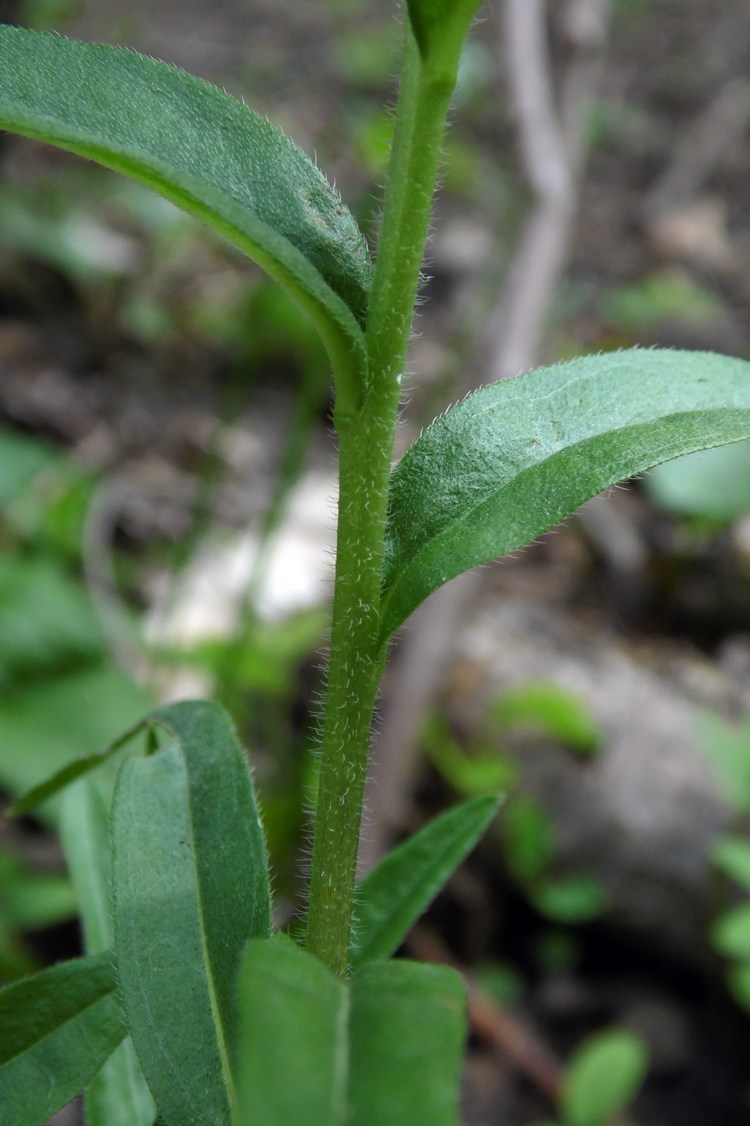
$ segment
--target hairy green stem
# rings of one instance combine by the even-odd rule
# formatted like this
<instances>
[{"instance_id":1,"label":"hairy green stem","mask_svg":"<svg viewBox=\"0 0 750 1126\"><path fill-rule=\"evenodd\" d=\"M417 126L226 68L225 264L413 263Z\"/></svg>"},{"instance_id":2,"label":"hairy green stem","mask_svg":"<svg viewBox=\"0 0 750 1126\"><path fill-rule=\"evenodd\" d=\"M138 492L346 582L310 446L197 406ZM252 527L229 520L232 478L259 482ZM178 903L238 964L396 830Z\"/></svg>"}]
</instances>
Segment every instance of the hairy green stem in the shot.
<instances>
[{"instance_id":1,"label":"hairy green stem","mask_svg":"<svg viewBox=\"0 0 750 1126\"><path fill-rule=\"evenodd\" d=\"M379 643L380 596L389 478L403 367L405 361L444 128L453 84L427 74L408 26L394 142L367 328L367 390L361 410L336 417L340 449L340 485L336 571L327 691L324 717L307 929L307 947L341 977L347 973L354 898L357 855L373 713L385 655Z\"/></svg>"}]
</instances>

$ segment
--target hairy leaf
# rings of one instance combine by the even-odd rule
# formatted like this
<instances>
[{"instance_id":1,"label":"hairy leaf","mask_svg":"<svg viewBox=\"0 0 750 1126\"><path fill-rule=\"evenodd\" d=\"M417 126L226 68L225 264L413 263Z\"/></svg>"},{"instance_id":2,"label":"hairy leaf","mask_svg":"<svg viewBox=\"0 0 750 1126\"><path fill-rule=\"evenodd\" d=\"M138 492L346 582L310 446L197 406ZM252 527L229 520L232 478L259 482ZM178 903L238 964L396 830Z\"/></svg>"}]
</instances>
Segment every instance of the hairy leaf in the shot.
<instances>
[{"instance_id":1,"label":"hairy leaf","mask_svg":"<svg viewBox=\"0 0 750 1126\"><path fill-rule=\"evenodd\" d=\"M109 779L85 777L65 794L62 804L60 828L63 847L78 899L82 920L86 951L91 956L113 948L112 901L110 882L109 807L111 784ZM131 1037L127 1036L97 1073L86 1093L86 1126L152 1126L155 1116L155 1108L136 1056Z\"/></svg>"},{"instance_id":2,"label":"hairy leaf","mask_svg":"<svg viewBox=\"0 0 750 1126\"><path fill-rule=\"evenodd\" d=\"M345 1121L347 1070L346 1017L348 1002L346 985L336 979L324 965L281 935L271 940L251 942L243 960L240 978L241 1035L238 1065L240 1092L239 1126L306 1126L314 1122L332 1126Z\"/></svg>"},{"instance_id":3,"label":"hairy leaf","mask_svg":"<svg viewBox=\"0 0 750 1126\"><path fill-rule=\"evenodd\" d=\"M238 1070L241 1077L238 1126L305 1126L314 1122L329 1126L455 1126L465 1024L463 984L457 974L445 968L404 962L373 962L359 970L347 984L336 979L321 963L286 939L250 942L240 974L241 1037Z\"/></svg>"},{"instance_id":4,"label":"hairy leaf","mask_svg":"<svg viewBox=\"0 0 750 1126\"><path fill-rule=\"evenodd\" d=\"M0 127L59 146L137 179L212 226L282 282L313 316L334 355L361 348L371 277L371 263L365 242L353 218L317 168L293 142L258 114L217 88L170 65L118 48L74 41L55 35L0 26Z\"/></svg>"},{"instance_id":5,"label":"hairy leaf","mask_svg":"<svg viewBox=\"0 0 750 1126\"><path fill-rule=\"evenodd\" d=\"M355 940L350 954L354 968L374 959L386 959L392 954L456 869L482 836L499 807L495 796L480 796L442 814L386 856L358 886L354 928Z\"/></svg>"},{"instance_id":6,"label":"hairy leaf","mask_svg":"<svg viewBox=\"0 0 750 1126\"><path fill-rule=\"evenodd\" d=\"M556 524L591 496L658 463L683 454L749 437L750 433L750 363L710 353L634 350L568 361L480 389L438 419L407 452L392 474L382 604L382 639L383 643L430 593L459 573L523 546Z\"/></svg>"},{"instance_id":7,"label":"hairy leaf","mask_svg":"<svg viewBox=\"0 0 750 1126\"><path fill-rule=\"evenodd\" d=\"M460 976L450 968L400 961L368 963L352 979L350 1029L352 1066L350 1084L351 1126L457 1126L459 1093L465 1032L465 990Z\"/></svg>"},{"instance_id":8,"label":"hairy leaf","mask_svg":"<svg viewBox=\"0 0 750 1126\"><path fill-rule=\"evenodd\" d=\"M165 1123L199 1122L208 1126L229 1122L235 1100L230 1058L234 1028L234 986L242 949L249 938L270 933L270 904L265 849L246 761L229 721L218 706L200 702L187 702L160 709L149 720L169 730L175 740L146 758L131 758L123 764L114 795L112 821L115 946L122 997L138 1057Z\"/></svg>"},{"instance_id":9,"label":"hairy leaf","mask_svg":"<svg viewBox=\"0 0 750 1126\"><path fill-rule=\"evenodd\" d=\"M116 996L116 979L111 956L104 954L57 965L41 973L8 986L0 992L0 1105L3 1121L16 1126L38 1126L68 1102L85 1087L122 1040L126 1032L122 1011Z\"/></svg>"}]
</instances>

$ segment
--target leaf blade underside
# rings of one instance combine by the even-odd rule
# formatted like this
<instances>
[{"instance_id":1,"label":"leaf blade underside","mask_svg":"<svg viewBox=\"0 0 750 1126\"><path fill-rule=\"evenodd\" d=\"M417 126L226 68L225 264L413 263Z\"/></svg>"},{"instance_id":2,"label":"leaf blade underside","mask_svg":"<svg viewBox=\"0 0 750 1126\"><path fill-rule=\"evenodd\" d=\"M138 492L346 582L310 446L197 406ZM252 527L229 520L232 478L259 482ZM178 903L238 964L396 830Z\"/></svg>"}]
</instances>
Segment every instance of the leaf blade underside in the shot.
<instances>
[{"instance_id":1,"label":"leaf blade underside","mask_svg":"<svg viewBox=\"0 0 750 1126\"><path fill-rule=\"evenodd\" d=\"M558 523L589 498L672 457L750 437L750 364L742 360L706 353L638 349L564 362L482 388L442 415L409 449L392 473L381 608L381 640L383 644L425 598L445 582L468 569L522 547Z\"/></svg>"},{"instance_id":2,"label":"leaf blade underside","mask_svg":"<svg viewBox=\"0 0 750 1126\"><path fill-rule=\"evenodd\" d=\"M104 954L60 964L8 986L0 992L0 1104L3 1120L18 1126L38 1126L83 1090L127 1034L123 1014L116 994L117 984L111 956Z\"/></svg>"},{"instance_id":3,"label":"leaf blade underside","mask_svg":"<svg viewBox=\"0 0 750 1126\"><path fill-rule=\"evenodd\" d=\"M0 24L0 128L70 150L140 181L203 221L242 250L286 287L314 319L337 367L355 352L361 358L372 267L365 241L353 217L312 161L274 125L222 90L171 65L122 48L81 42L46 33Z\"/></svg>"},{"instance_id":4,"label":"leaf blade underside","mask_svg":"<svg viewBox=\"0 0 750 1126\"><path fill-rule=\"evenodd\" d=\"M188 701L157 710L148 723L168 728L174 740L145 758L131 758L122 765L115 791L112 816L115 949L122 1000L140 1063L165 1124L199 1121L207 1126L226 1126L232 1119L235 1097L232 1057L235 1016L235 979L246 940L270 934L270 897L265 849L246 761L227 716L215 704Z\"/></svg>"}]
</instances>

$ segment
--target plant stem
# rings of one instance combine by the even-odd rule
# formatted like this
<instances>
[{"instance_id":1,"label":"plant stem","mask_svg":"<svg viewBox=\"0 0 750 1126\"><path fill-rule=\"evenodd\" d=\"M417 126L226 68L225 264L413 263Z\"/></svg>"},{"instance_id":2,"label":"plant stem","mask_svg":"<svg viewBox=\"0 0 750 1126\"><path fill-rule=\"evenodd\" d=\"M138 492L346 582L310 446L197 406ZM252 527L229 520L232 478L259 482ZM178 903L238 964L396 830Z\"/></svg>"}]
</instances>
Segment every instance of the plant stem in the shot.
<instances>
[{"instance_id":1,"label":"plant stem","mask_svg":"<svg viewBox=\"0 0 750 1126\"><path fill-rule=\"evenodd\" d=\"M360 411L336 419L340 450L340 484L336 571L327 691L324 716L306 946L340 977L347 973L353 911L357 855L373 713L385 655L379 642L380 596L389 479L402 373L406 355L445 121L454 83L427 75L408 24L396 128L367 327L367 391Z\"/></svg>"}]
</instances>

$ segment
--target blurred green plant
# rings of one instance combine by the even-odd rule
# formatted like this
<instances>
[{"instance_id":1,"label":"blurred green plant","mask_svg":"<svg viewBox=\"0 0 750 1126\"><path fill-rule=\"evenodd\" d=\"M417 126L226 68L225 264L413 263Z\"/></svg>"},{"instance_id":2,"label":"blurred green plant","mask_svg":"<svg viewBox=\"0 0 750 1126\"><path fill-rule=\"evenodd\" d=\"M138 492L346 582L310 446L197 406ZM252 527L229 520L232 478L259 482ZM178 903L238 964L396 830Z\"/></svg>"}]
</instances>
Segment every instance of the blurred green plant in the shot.
<instances>
[{"instance_id":1,"label":"blurred green plant","mask_svg":"<svg viewBox=\"0 0 750 1126\"><path fill-rule=\"evenodd\" d=\"M62 29L79 13L81 5L81 0L22 0L20 5L19 20L25 26L41 30Z\"/></svg>"},{"instance_id":2,"label":"blurred green plant","mask_svg":"<svg viewBox=\"0 0 750 1126\"><path fill-rule=\"evenodd\" d=\"M724 447L719 447L667 462L648 473L643 480L643 487L652 500L666 512L709 530L717 531L750 513L750 443L739 443Z\"/></svg>"},{"instance_id":3,"label":"blurred green plant","mask_svg":"<svg viewBox=\"0 0 750 1126\"><path fill-rule=\"evenodd\" d=\"M86 589L79 577L83 517L92 495L94 481L74 466L68 458L39 441L0 428L0 604L0 784L13 794L30 787L42 772L49 774L80 753L91 753L113 738L123 723L129 726L151 699L110 662L108 644ZM98 700L98 708L86 708L85 701ZM54 806L44 814L54 816Z\"/></svg>"},{"instance_id":4,"label":"blurred green plant","mask_svg":"<svg viewBox=\"0 0 750 1126\"><path fill-rule=\"evenodd\" d=\"M603 292L598 303L600 316L612 326L626 332L641 333L666 321L703 325L713 323L725 313L725 306L713 290L695 280L690 274L682 270L669 269L648 275L637 282Z\"/></svg>"},{"instance_id":5,"label":"blurred green plant","mask_svg":"<svg viewBox=\"0 0 750 1126\"><path fill-rule=\"evenodd\" d=\"M729 892L730 904L717 913L711 925L710 936L713 947L726 962L726 979L731 994L742 1008L750 1011L750 893L750 836L742 831L750 811L750 716L745 717L741 723L732 726L715 714L701 716L699 727L700 744L712 763L721 792L734 814L735 830L721 835L713 843L708 853L710 861L727 882L725 893Z\"/></svg>"},{"instance_id":6,"label":"blurred green plant","mask_svg":"<svg viewBox=\"0 0 750 1126\"><path fill-rule=\"evenodd\" d=\"M643 1041L633 1033L618 1029L609 1029L595 1033L579 1046L566 1066L560 1103L560 1118L557 1124L539 1122L534 1126L610 1126L617 1116L628 1107L636 1096L645 1079L648 1066L648 1053Z\"/></svg>"},{"instance_id":7,"label":"blurred green plant","mask_svg":"<svg viewBox=\"0 0 750 1126\"><path fill-rule=\"evenodd\" d=\"M84 750L92 753L140 714L149 697L111 665L106 642L86 588L78 577L82 523L94 482L61 453L37 440L0 428L0 738L0 786L14 794L33 784L40 771L51 773ZM0 976L7 981L38 968L37 961L24 936L74 916L77 903L68 876L40 872L16 853L3 848L0 852ZM57 822L59 803L46 807L43 819ZM99 710L84 706L91 698L99 701Z\"/></svg>"},{"instance_id":8,"label":"blurred green plant","mask_svg":"<svg viewBox=\"0 0 750 1126\"><path fill-rule=\"evenodd\" d=\"M563 875L555 872L556 834L552 818L535 799L525 793L518 757L503 745L503 740L528 730L585 758L598 752L604 737L589 707L574 693L548 681L528 681L506 691L490 703L478 737L464 745L453 734L444 718L430 716L422 739L431 764L452 788L464 796L501 791L507 795L500 822L501 838L507 870L536 910L553 923L571 924L589 921L605 911L608 899L600 880L584 873Z\"/></svg>"},{"instance_id":9,"label":"blurred green plant","mask_svg":"<svg viewBox=\"0 0 750 1126\"><path fill-rule=\"evenodd\" d=\"M11 849L0 848L0 981L6 982L33 972L40 968L38 959L26 941L27 935L73 918L78 908L70 880L66 874L39 871Z\"/></svg>"}]
</instances>

